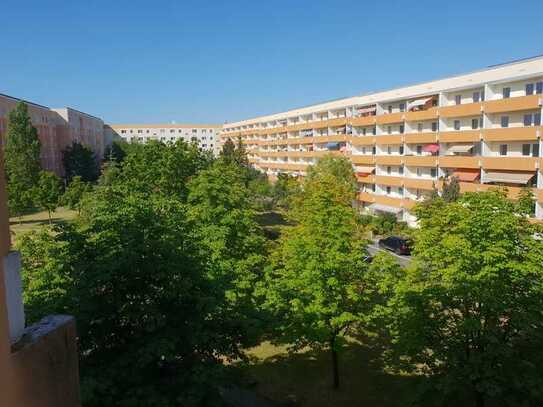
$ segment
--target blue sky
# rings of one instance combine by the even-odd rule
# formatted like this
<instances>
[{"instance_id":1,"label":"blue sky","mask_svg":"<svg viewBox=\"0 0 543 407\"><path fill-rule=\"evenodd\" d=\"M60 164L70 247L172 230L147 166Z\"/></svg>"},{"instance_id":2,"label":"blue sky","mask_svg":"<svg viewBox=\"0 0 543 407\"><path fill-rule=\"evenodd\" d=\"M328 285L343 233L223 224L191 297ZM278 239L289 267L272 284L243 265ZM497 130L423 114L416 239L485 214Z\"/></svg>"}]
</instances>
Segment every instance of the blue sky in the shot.
<instances>
[{"instance_id":1,"label":"blue sky","mask_svg":"<svg viewBox=\"0 0 543 407\"><path fill-rule=\"evenodd\" d=\"M0 18L0 92L54 107L69 106L98 116L111 123L132 122L217 122L233 121L346 96L350 96L469 71L509 60L543 54L543 1L478 0L446 2L420 0L416 1L305 1L247 1L81 0L11 1L3 3Z\"/></svg>"}]
</instances>

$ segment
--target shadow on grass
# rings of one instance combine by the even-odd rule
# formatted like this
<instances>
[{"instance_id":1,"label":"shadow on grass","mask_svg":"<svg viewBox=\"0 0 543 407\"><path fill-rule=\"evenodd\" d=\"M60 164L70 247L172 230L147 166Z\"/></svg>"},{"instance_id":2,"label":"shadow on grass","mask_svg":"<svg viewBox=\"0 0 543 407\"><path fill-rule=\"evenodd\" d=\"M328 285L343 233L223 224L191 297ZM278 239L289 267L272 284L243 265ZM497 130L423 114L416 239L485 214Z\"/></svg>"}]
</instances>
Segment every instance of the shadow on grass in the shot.
<instances>
[{"instance_id":1,"label":"shadow on grass","mask_svg":"<svg viewBox=\"0 0 543 407\"><path fill-rule=\"evenodd\" d=\"M263 229L265 234L267 238L271 240L275 240L279 238L283 229L286 227L290 226L290 224L285 218L283 214L279 211L268 211L257 214L256 220Z\"/></svg>"},{"instance_id":2,"label":"shadow on grass","mask_svg":"<svg viewBox=\"0 0 543 407\"><path fill-rule=\"evenodd\" d=\"M10 226L16 226L21 225L19 226L30 225L49 225L49 220L47 219L35 220L30 219L26 219L19 221L15 218L11 218L14 220L10 220ZM51 221L54 224L66 223L66 220L60 217L52 217Z\"/></svg>"},{"instance_id":3,"label":"shadow on grass","mask_svg":"<svg viewBox=\"0 0 543 407\"><path fill-rule=\"evenodd\" d=\"M416 404L418 387L425 378L412 376L394 375L384 372L373 349L356 342L350 342L340 354L340 389L334 391L331 386L331 357L328 351L308 351L301 353L289 354L284 352L264 358L252 358L250 362L238 365L248 382L254 383L254 391L272 400L282 403L289 402L296 406L318 407L331 406L404 407Z\"/></svg>"}]
</instances>

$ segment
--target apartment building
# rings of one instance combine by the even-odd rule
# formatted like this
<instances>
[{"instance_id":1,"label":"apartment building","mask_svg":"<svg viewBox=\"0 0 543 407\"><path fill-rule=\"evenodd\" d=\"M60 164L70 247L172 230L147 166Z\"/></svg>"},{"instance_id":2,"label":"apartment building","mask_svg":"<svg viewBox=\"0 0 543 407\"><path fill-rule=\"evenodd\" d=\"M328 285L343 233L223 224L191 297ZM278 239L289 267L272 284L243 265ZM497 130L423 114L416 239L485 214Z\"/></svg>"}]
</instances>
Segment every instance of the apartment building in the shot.
<instances>
[{"instance_id":1,"label":"apartment building","mask_svg":"<svg viewBox=\"0 0 543 407\"><path fill-rule=\"evenodd\" d=\"M455 176L459 179L461 191L482 191L498 186L507 187L510 197L515 198L522 187L532 187L537 198L536 217L543 218L543 180L541 150L541 121L543 94L543 56L490 67L475 72L371 94L342 99L225 125L221 136L221 140L240 138L247 147L250 162L271 177L283 172L303 176L308 168L322 156L330 153L350 157L359 183L359 203L362 211L394 213L402 220L412 223L416 220L409 210L435 187L441 188L443 181Z\"/></svg>"},{"instance_id":2,"label":"apartment building","mask_svg":"<svg viewBox=\"0 0 543 407\"><path fill-rule=\"evenodd\" d=\"M120 124L116 125L110 125L105 138L112 139L119 138L129 142L139 142L144 143L153 140L165 142L174 142L181 139L189 143L196 142L201 149L210 151L217 155L220 151L219 135L222 126L214 124L158 124L154 125L150 124Z\"/></svg>"},{"instance_id":3,"label":"apartment building","mask_svg":"<svg viewBox=\"0 0 543 407\"><path fill-rule=\"evenodd\" d=\"M65 173L62 162L62 151L76 140L92 148L98 159L102 159L104 150L104 124L101 119L79 111L69 108L54 109L31 102L25 101L28 107L29 114L33 125L37 130L41 145L41 157L42 169L55 172L59 177ZM7 127L7 115L22 99L0 94L0 143L4 143Z\"/></svg>"}]
</instances>

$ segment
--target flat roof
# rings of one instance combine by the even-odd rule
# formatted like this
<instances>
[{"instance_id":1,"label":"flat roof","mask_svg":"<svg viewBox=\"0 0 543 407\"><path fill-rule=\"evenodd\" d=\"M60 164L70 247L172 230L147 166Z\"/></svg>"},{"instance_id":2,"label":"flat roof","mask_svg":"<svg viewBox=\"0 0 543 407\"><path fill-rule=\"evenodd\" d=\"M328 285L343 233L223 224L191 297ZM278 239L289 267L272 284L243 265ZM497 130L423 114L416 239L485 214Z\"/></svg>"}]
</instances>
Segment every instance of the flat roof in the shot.
<instances>
[{"instance_id":1,"label":"flat roof","mask_svg":"<svg viewBox=\"0 0 543 407\"><path fill-rule=\"evenodd\" d=\"M179 124L173 124L168 124L106 124L110 127L114 129L136 129L134 128L146 129L157 128L155 129L164 128L162 129L173 128L222 128L222 125L218 124L187 124L183 123Z\"/></svg>"},{"instance_id":2,"label":"flat roof","mask_svg":"<svg viewBox=\"0 0 543 407\"><path fill-rule=\"evenodd\" d=\"M0 93L0 97L3 97L14 100L15 101L21 101L29 105L32 105L37 107L46 109L51 110L48 106L41 105L27 100L11 96L6 94Z\"/></svg>"}]
</instances>

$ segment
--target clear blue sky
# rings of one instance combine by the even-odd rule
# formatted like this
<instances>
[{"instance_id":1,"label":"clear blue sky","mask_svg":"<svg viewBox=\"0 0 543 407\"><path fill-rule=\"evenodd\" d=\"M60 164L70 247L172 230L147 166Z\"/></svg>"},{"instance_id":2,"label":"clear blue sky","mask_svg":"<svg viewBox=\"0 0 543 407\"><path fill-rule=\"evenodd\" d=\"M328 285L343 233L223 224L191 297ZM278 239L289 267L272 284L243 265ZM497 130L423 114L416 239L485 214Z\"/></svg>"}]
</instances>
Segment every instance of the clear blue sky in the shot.
<instances>
[{"instance_id":1,"label":"clear blue sky","mask_svg":"<svg viewBox=\"0 0 543 407\"><path fill-rule=\"evenodd\" d=\"M362 0L309 1L303 0L197 1L83 0L5 1L0 10L0 92L23 98L53 107L70 106L101 117L108 122L216 122L233 121L323 101L431 79L481 68L493 64L543 53L543 0L404 1Z\"/></svg>"}]
</instances>

